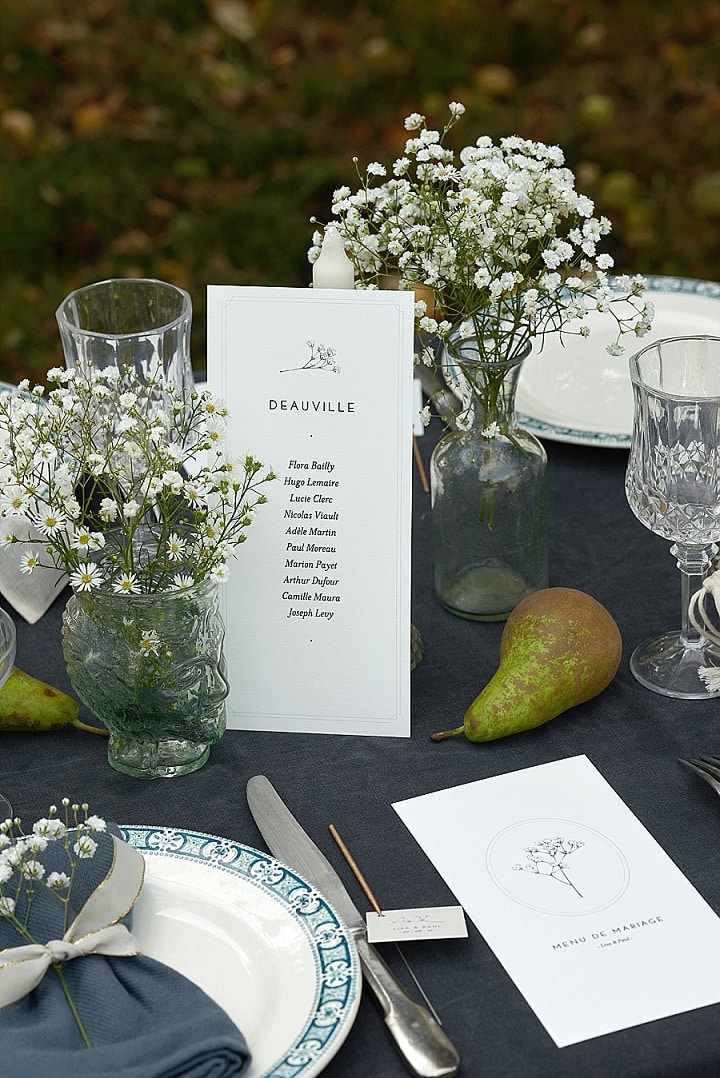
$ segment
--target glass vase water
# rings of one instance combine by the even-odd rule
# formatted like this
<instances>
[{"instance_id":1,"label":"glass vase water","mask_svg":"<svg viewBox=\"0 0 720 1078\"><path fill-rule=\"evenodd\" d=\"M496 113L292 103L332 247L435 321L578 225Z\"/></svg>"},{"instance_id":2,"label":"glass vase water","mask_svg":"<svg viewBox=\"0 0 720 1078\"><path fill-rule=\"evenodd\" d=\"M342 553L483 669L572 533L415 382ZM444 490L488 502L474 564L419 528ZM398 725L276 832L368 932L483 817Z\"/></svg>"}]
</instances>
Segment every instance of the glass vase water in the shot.
<instances>
[{"instance_id":1,"label":"glass vase water","mask_svg":"<svg viewBox=\"0 0 720 1078\"><path fill-rule=\"evenodd\" d=\"M630 370L634 399L634 425L625 483L627 500L635 516L650 530L673 542L671 549L681 573L681 629L661 634L639 645L631 655L630 668L640 684L662 695L685 699L705 699L719 693L709 693L697 671L702 667L720 666L720 652L691 625L688 617L689 599L701 586L720 544L720 337L690 336L656 341L630 358Z\"/></svg>"},{"instance_id":2,"label":"glass vase water","mask_svg":"<svg viewBox=\"0 0 720 1078\"><path fill-rule=\"evenodd\" d=\"M475 337L453 340L449 346L446 378L466 404L466 426L446 434L432 453L431 466L435 591L444 607L458 616L481 621L504 620L524 597L548 585L546 454L540 442L516 423L515 398L520 370L529 348L510 358L486 361Z\"/></svg>"},{"instance_id":3,"label":"glass vase water","mask_svg":"<svg viewBox=\"0 0 720 1078\"><path fill-rule=\"evenodd\" d=\"M212 743L223 735L226 723L225 701L228 694L224 653L224 627L219 608L218 583L208 578L190 587L146 594L118 594L108 591L74 592L63 613L63 650L70 680L76 694L109 730L108 761L114 769L139 778L173 777L195 771L207 761Z\"/></svg>"}]
</instances>

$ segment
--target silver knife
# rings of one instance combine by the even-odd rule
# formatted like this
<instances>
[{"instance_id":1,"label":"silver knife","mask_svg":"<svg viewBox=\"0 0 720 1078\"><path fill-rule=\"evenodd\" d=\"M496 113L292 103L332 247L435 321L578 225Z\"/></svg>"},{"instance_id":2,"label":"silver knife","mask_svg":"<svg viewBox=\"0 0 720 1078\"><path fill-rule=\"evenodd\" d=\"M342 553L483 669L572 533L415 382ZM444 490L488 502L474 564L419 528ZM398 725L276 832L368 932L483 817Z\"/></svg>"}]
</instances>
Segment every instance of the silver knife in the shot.
<instances>
[{"instance_id":1,"label":"silver knife","mask_svg":"<svg viewBox=\"0 0 720 1078\"><path fill-rule=\"evenodd\" d=\"M300 873L327 898L346 925L355 944L366 981L375 994L383 1011L385 1021L409 1069L421 1078L451 1078L458 1073L460 1060L456 1050L442 1029L427 1010L410 999L375 949L367 941L365 920L351 899L343 883L328 860L302 828L266 777L258 774L247 783L248 804L262 836L273 855Z\"/></svg>"}]
</instances>

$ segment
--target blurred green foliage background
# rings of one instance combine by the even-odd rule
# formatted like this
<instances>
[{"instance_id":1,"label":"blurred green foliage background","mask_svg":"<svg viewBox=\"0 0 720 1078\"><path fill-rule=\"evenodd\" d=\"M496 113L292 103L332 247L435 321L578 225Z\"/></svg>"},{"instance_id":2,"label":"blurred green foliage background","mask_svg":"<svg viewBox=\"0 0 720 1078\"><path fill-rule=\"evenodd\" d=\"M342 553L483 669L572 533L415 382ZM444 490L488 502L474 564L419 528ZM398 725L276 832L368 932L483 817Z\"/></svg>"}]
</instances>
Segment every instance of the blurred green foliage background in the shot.
<instances>
[{"instance_id":1,"label":"blurred green foliage background","mask_svg":"<svg viewBox=\"0 0 720 1078\"><path fill-rule=\"evenodd\" d=\"M353 156L390 163L404 145L403 117L421 111L433 126L443 125L449 100L463 101L468 112L453 134L459 147L481 135L517 134L562 146L583 190L615 226L608 245L620 270L718 279L720 275L720 1L708 0L284 0L2 0L0 7L0 379L40 376L62 359L54 312L61 299L76 286L113 276L156 276L189 288L195 307L193 362L198 370L205 365L205 287L210 283L304 286L311 280L306 254L312 231L309 216L327 219L332 189L354 178Z\"/></svg>"}]
</instances>

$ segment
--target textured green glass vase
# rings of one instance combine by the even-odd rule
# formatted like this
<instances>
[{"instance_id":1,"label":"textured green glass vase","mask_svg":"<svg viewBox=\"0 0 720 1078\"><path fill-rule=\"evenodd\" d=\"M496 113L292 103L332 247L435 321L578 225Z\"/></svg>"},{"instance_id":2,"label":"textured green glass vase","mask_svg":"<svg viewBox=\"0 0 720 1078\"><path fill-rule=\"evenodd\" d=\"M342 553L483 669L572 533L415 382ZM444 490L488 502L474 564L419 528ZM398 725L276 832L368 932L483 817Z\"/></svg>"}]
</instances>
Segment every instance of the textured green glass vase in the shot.
<instances>
[{"instance_id":1,"label":"textured green glass vase","mask_svg":"<svg viewBox=\"0 0 720 1078\"><path fill-rule=\"evenodd\" d=\"M148 778L177 776L196 770L207 761L211 744L223 735L226 723L225 702L228 692L224 656L224 627L218 604L218 584L207 579L189 588L146 595L118 594L98 591L73 593L63 615L63 650L69 677L76 694L110 731L108 760L115 769L134 776Z\"/></svg>"}]
</instances>

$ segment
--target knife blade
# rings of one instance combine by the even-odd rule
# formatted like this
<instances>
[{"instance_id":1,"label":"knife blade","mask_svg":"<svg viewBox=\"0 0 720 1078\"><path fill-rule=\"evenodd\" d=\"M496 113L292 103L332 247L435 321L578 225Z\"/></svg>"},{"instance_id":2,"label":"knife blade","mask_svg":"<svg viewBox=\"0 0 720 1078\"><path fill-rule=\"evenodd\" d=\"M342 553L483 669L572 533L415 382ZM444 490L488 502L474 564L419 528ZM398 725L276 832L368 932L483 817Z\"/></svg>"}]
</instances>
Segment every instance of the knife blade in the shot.
<instances>
[{"instance_id":1,"label":"knife blade","mask_svg":"<svg viewBox=\"0 0 720 1078\"><path fill-rule=\"evenodd\" d=\"M367 942L365 921L334 868L296 820L266 776L257 774L247 782L247 799L252 814L265 841L273 855L300 873L327 898L347 928L354 941L365 979L377 998L383 1012L385 1022L407 1066L420 1078L450 1078L457 1074L460 1064L458 1053L443 1030L427 1010L410 999L374 947Z\"/></svg>"}]
</instances>

